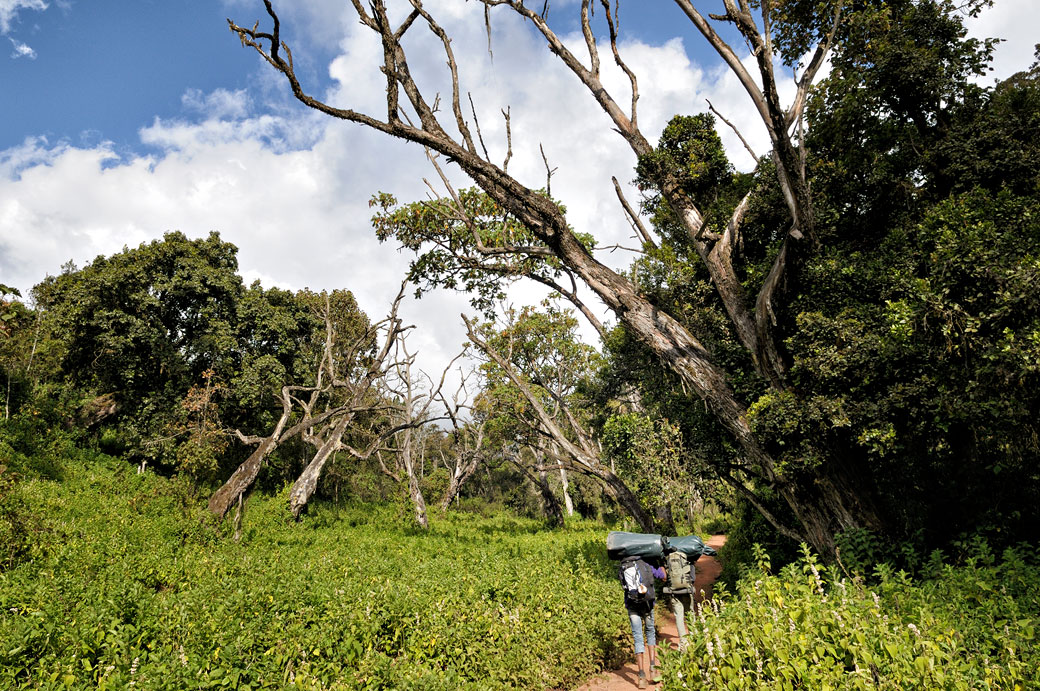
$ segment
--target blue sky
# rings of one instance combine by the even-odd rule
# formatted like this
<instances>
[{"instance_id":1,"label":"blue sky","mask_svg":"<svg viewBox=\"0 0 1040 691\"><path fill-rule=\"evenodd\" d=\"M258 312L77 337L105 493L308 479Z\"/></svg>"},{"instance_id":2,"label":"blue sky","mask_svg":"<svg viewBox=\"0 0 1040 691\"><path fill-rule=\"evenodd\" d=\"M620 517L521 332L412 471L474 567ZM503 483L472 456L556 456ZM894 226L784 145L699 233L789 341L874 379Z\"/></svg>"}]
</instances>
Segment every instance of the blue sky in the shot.
<instances>
[{"instance_id":1,"label":"blue sky","mask_svg":"<svg viewBox=\"0 0 1040 691\"><path fill-rule=\"evenodd\" d=\"M133 144L138 129L156 117L171 117L182 111L181 96L189 89L242 88L255 63L229 34L219 3L200 0L114 2L103 0L62 5L54 4L43 11L18 11L4 42L7 53L14 54L14 42L27 46L33 54L0 61L0 79L15 105L4 109L0 131L0 148L7 148L32 135L95 144L97 136Z\"/></svg>"},{"instance_id":2,"label":"blue sky","mask_svg":"<svg viewBox=\"0 0 1040 691\"><path fill-rule=\"evenodd\" d=\"M244 25L264 16L262 2L223 2L216 0L48 1L46 9L33 9L37 0L0 0L12 9L4 43L8 59L0 61L0 80L6 93L15 95L0 115L0 151L20 143L30 136L91 146L108 139L120 148L139 148L138 130L158 118L197 117L183 100L189 91L211 92L219 88L233 91L247 88L258 67L257 56L242 47L228 29L226 16ZM669 1L651 0L639 8L622 6L625 35L649 40L664 22L678 29L674 34L683 37L686 48L700 62L715 62L715 57ZM299 42L300 29L312 27L319 19L313 16L286 25L288 36L304 59L302 72L312 86L328 88L326 64L334 57L335 36L324 35L320 41ZM578 16L566 6L551 11L550 16L563 32L578 30Z\"/></svg>"},{"instance_id":3,"label":"blue sky","mask_svg":"<svg viewBox=\"0 0 1040 691\"><path fill-rule=\"evenodd\" d=\"M384 310L407 266L408 257L374 240L367 201L378 190L390 191L405 199L423 198L432 171L419 149L307 111L290 99L285 84L227 30L226 16L248 26L264 16L262 0L0 0L0 80L5 98L0 113L0 282L26 291L69 259L81 266L98 256L155 239L170 229L201 237L214 230L238 246L243 278L288 288L350 288L372 316ZM619 209L609 177L631 181L635 161L591 99L524 25L494 12L495 60L488 59L480 7L460 0L426 0L448 29L494 158L505 154L501 108L511 108L514 156L509 170L532 187L545 184L541 145L556 168L552 191L567 204L573 225L608 244L629 242L632 233ZM640 123L652 139L673 113L702 111L707 97L736 123L761 153L766 140L743 93L672 3L660 0L621 2L623 53L640 77ZM373 67L379 47L356 22L347 0L276 0L300 75L315 95L378 113L385 81ZM972 25L977 34L1010 38L997 57L998 77L1029 66L1035 39L1034 0L997 0L996 7ZM463 297L442 293L405 309L418 326L417 345L445 358L462 340L457 315L467 307ZM411 58L413 67L434 83L444 58L420 42ZM577 29L577 0L557 0L550 13L557 28ZM610 65L604 54L605 81L621 103L627 102L627 80ZM737 165L750 161L730 132L722 135ZM517 289L514 301L537 300L537 290ZM603 259L620 266L630 258L616 253ZM719 11L721 0L700 3L708 11Z\"/></svg>"}]
</instances>

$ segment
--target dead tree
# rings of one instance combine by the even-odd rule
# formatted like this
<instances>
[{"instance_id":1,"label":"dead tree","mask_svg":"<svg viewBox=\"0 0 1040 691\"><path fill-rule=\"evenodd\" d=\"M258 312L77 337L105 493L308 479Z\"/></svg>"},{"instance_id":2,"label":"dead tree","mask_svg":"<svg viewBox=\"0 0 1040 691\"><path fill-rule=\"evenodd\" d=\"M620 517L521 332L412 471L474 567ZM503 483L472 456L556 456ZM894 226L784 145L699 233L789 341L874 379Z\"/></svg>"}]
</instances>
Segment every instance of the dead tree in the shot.
<instances>
[{"instance_id":1,"label":"dead tree","mask_svg":"<svg viewBox=\"0 0 1040 691\"><path fill-rule=\"evenodd\" d=\"M558 420L547 410L540 397L535 394L531 384L523 378L506 356L494 348L479 332L474 323L463 315L469 340L501 371L521 394L530 408L533 420L527 421L537 433L550 440L562 452L554 465L563 465L599 480L612 498L646 531L653 532L654 522L637 497L622 479L600 461L600 449L590 434L566 405L557 405L562 420Z\"/></svg>"},{"instance_id":2,"label":"dead tree","mask_svg":"<svg viewBox=\"0 0 1040 691\"><path fill-rule=\"evenodd\" d=\"M263 0L272 23L270 31L240 26L229 20L231 30L285 77L297 100L323 113L419 144L455 163L530 234L536 242L485 244L478 235L465 250L468 258L490 273L513 271L518 263L556 261L565 280L584 284L692 391L700 397L739 447L740 475L724 475L761 508L746 480L772 486L798 519L798 527L787 526L766 510L762 513L782 534L808 542L821 552L832 552L834 534L843 529L880 526L880 519L845 476L828 465L796 479L778 474L776 460L762 447L750 429L746 404L735 397L728 375L707 347L677 319L648 301L632 282L597 260L570 228L559 206L539 190L526 187L490 159L464 112L458 69L449 35L419 0L409 0L410 11L399 24L392 23L384 0L350 0L362 24L382 41L382 63L377 67L386 78L386 110L381 118L346 107L336 107L309 94L295 73L291 50L282 40L279 20L270 0ZM795 98L787 108L781 104L774 69L774 41L770 27L772 3L761 2L761 28L757 24L747 0L723 0L725 13L710 18L734 26L755 56L755 77L690 0L674 1L736 75L769 134L777 178L789 215L789 226L772 266L752 300L746 295L732 260L750 197L740 202L725 227L709 228L698 206L666 172L656 183L671 207L678 213L708 272L737 334L763 378L777 391L786 387L787 369L774 327L777 312L783 305L785 280L815 247L816 239L803 150L797 134L810 87L832 44L842 13L842 2L834 2L830 29L818 30L811 38L816 44L798 77ZM608 0L599 1L608 31L611 56L629 80L628 106L614 97L601 80L600 50L591 23L594 0L581 0L580 20L588 56L584 61L550 28L545 15L517 0L480 0L490 29L489 10L503 7L530 22L603 111L636 157L654 151L637 124L638 81L619 52L617 22ZM441 44L451 82L450 106L441 110L439 94L432 100L413 77L405 46L405 35L424 28ZM576 290L561 285L562 293L582 309Z\"/></svg>"},{"instance_id":3,"label":"dead tree","mask_svg":"<svg viewBox=\"0 0 1040 691\"><path fill-rule=\"evenodd\" d=\"M439 508L443 514L459 494L463 486L486 462L486 419L474 419L462 421L460 413L464 406L459 399L459 393L464 390L465 378L451 401L443 400L444 406L453 427L450 460L442 455L442 462L449 475L449 482L439 502Z\"/></svg>"},{"instance_id":4,"label":"dead tree","mask_svg":"<svg viewBox=\"0 0 1040 691\"><path fill-rule=\"evenodd\" d=\"M447 374L459 356L452 360L444 370L437 385L424 373L413 374L415 355L408 351L406 342L402 337L397 344L398 355L391 370L392 378L387 387L397 401L393 414L402 428L394 437L399 466L403 469L408 486L409 497L414 507L416 523L424 529L428 528L428 523L426 503L420 487L420 479L416 471L416 460L415 427L441 420L446 416L433 416L431 412L435 404L442 399L441 393ZM428 385L425 391L421 389L422 378Z\"/></svg>"},{"instance_id":5,"label":"dead tree","mask_svg":"<svg viewBox=\"0 0 1040 691\"><path fill-rule=\"evenodd\" d=\"M362 370L353 377L345 378L335 359L335 332L327 301L324 315L326 330L324 346L312 386L295 385L282 387L280 394L282 413L267 437L248 436L236 430L236 435L245 443L258 445L254 451L210 498L208 505L211 512L221 517L250 490L267 458L285 441L300 436L316 447L316 453L294 484L290 493L290 511L297 517L315 491L322 469L333 452L341 448L342 438L350 423L358 413L374 408L369 395L375 383L385 375L386 361L404 328L397 314L407 284L403 283L387 318L372 326L347 349L347 358L355 365L381 333L381 345Z\"/></svg>"}]
</instances>

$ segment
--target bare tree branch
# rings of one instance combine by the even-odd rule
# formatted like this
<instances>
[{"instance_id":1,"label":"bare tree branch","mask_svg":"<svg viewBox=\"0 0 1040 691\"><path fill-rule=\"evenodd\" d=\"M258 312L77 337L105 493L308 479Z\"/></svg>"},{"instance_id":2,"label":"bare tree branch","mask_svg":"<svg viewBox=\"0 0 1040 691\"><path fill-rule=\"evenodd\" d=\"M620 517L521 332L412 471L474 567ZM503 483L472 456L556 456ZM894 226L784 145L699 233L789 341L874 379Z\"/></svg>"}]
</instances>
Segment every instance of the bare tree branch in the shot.
<instances>
[{"instance_id":1,"label":"bare tree branch","mask_svg":"<svg viewBox=\"0 0 1040 691\"><path fill-rule=\"evenodd\" d=\"M627 200L616 177L612 176L612 181L618 198L629 219L632 226L638 233L644 244L656 249L657 246L639 217Z\"/></svg>"},{"instance_id":2,"label":"bare tree branch","mask_svg":"<svg viewBox=\"0 0 1040 691\"><path fill-rule=\"evenodd\" d=\"M759 158L737 127L722 115L714 106L709 99L705 99L708 104L710 110L734 132L753 160L757 162Z\"/></svg>"}]
</instances>

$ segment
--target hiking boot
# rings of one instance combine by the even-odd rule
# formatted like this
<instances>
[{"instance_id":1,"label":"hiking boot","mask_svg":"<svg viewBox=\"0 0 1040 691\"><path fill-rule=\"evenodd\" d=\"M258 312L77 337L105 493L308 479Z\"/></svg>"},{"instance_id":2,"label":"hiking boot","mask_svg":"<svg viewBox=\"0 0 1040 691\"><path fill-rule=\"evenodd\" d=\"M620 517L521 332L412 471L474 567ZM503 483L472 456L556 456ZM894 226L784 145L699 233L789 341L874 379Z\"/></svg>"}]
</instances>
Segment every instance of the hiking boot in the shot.
<instances>
[{"instance_id":1,"label":"hiking boot","mask_svg":"<svg viewBox=\"0 0 1040 691\"><path fill-rule=\"evenodd\" d=\"M637 688L643 689L647 688L647 679L643 672L639 672L637 684Z\"/></svg>"}]
</instances>

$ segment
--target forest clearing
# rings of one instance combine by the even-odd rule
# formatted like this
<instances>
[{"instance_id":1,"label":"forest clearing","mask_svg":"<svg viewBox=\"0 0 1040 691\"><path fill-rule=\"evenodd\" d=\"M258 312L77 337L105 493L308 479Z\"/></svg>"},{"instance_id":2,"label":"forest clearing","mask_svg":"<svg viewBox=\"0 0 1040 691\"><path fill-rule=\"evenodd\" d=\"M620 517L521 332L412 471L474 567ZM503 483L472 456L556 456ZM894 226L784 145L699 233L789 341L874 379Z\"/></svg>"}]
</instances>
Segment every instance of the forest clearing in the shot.
<instances>
[{"instance_id":1,"label":"forest clearing","mask_svg":"<svg viewBox=\"0 0 1040 691\"><path fill-rule=\"evenodd\" d=\"M91 128L55 143L36 131L0 154L0 226L0 689L581 689L1040 689L1040 53L992 73L1002 41L982 33L987 12L1016 17L1012 0L677 0L672 3L372 0L337 3L225 0L221 31L239 58L205 64L206 43L175 63L157 45L195 45L212 4L140 3L124 12L180 12L188 33L158 18L116 32L137 38L169 25L171 34L130 50L225 80L161 99L180 108L135 129L139 150L100 138ZM99 5L95 34L80 31L78 3L0 3L0 25L26 89L56 63L15 37L32 12L66 32L100 37L121 19ZM158 69L138 89L163 87Z\"/></svg>"},{"instance_id":2,"label":"forest clearing","mask_svg":"<svg viewBox=\"0 0 1040 691\"><path fill-rule=\"evenodd\" d=\"M21 501L30 506L28 560L0 574L0 687L15 689L218 688L241 689L632 689L631 649L614 564L606 560L603 526L586 520L548 531L543 521L504 515L450 514L422 532L410 526L406 506L322 506L301 525L285 519L286 492L253 501L240 541L207 517L204 503L188 484L139 473L114 458L82 457L60 469L60 479L38 479L3 497L6 517ZM1006 553L998 560L979 543L956 567L934 560L920 566L920 578L883 569L865 584L807 558L773 576L751 570L732 596L725 587L691 620L692 642L685 657L672 650L674 625L662 614L664 688L1031 688L1040 682L1036 630L1039 575L1034 553ZM707 567L698 584L718 574Z\"/></svg>"}]
</instances>

